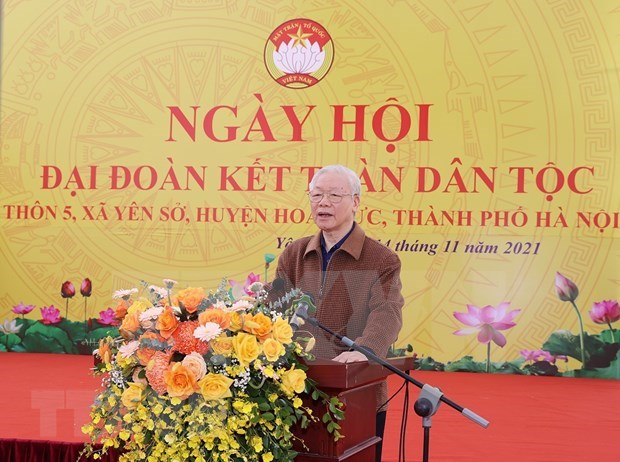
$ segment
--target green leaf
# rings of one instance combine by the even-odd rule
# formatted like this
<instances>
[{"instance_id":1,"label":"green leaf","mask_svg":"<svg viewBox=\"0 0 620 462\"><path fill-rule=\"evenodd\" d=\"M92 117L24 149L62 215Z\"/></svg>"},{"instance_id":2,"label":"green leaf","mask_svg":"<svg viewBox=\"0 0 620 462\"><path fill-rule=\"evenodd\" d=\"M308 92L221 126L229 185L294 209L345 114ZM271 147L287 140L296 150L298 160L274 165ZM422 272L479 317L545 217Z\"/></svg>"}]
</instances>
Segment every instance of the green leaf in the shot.
<instances>
[{"instance_id":1,"label":"green leaf","mask_svg":"<svg viewBox=\"0 0 620 462\"><path fill-rule=\"evenodd\" d=\"M611 330L608 329L603 331L599 334L599 338L604 342L609 343L613 343L620 342L620 331L619 331L615 329Z\"/></svg>"},{"instance_id":2,"label":"green leaf","mask_svg":"<svg viewBox=\"0 0 620 462\"><path fill-rule=\"evenodd\" d=\"M259 402L258 406L260 411L268 411L272 408L271 407L267 401L261 401L263 402Z\"/></svg>"},{"instance_id":3,"label":"green leaf","mask_svg":"<svg viewBox=\"0 0 620 462\"><path fill-rule=\"evenodd\" d=\"M0 334L0 347L4 347L3 351L11 351L13 347L21 343L22 339L17 335L13 333L7 334Z\"/></svg>"},{"instance_id":4,"label":"green leaf","mask_svg":"<svg viewBox=\"0 0 620 462\"><path fill-rule=\"evenodd\" d=\"M465 371L466 372L486 372L486 362L477 362L473 360L472 356L466 356L461 359L456 361L450 362L446 365L445 370L449 372Z\"/></svg>"},{"instance_id":5,"label":"green leaf","mask_svg":"<svg viewBox=\"0 0 620 462\"><path fill-rule=\"evenodd\" d=\"M618 352L615 360L611 362L609 367L604 368L586 369L576 370L567 372L562 375L570 377L585 377L589 378L612 379L620 379L620 352Z\"/></svg>"},{"instance_id":6,"label":"green leaf","mask_svg":"<svg viewBox=\"0 0 620 462\"><path fill-rule=\"evenodd\" d=\"M264 420L269 421L273 421L275 418L274 414L270 412L268 412L261 415L261 416Z\"/></svg>"},{"instance_id":7,"label":"green leaf","mask_svg":"<svg viewBox=\"0 0 620 462\"><path fill-rule=\"evenodd\" d=\"M445 366L443 363L436 361L431 357L424 357L415 361L415 369L426 371L441 371L445 370Z\"/></svg>"},{"instance_id":8,"label":"green leaf","mask_svg":"<svg viewBox=\"0 0 620 462\"><path fill-rule=\"evenodd\" d=\"M541 376L558 376L562 374L560 374L557 366L546 361L538 361L531 364L527 365L523 367L523 372L528 375Z\"/></svg>"},{"instance_id":9,"label":"green leaf","mask_svg":"<svg viewBox=\"0 0 620 462\"><path fill-rule=\"evenodd\" d=\"M38 322L33 324L26 330L23 341L26 351L31 352L69 353L74 355L77 351L65 331L53 325L47 325Z\"/></svg>"},{"instance_id":10,"label":"green leaf","mask_svg":"<svg viewBox=\"0 0 620 462\"><path fill-rule=\"evenodd\" d=\"M584 347L585 363L584 368L590 369L597 368L608 368L620 349L620 343L605 343L595 336L591 336L584 332ZM575 335L568 331L563 330L552 333L549 339L543 344L542 349L547 351L553 355L566 355L581 361L581 349L579 336Z\"/></svg>"},{"instance_id":11,"label":"green leaf","mask_svg":"<svg viewBox=\"0 0 620 462\"><path fill-rule=\"evenodd\" d=\"M523 359L517 359L519 360L505 362L501 363L491 363L491 372L495 373L504 374L512 374L523 375L523 371L521 369L521 364L523 363Z\"/></svg>"},{"instance_id":12,"label":"green leaf","mask_svg":"<svg viewBox=\"0 0 620 462\"><path fill-rule=\"evenodd\" d=\"M16 334L22 337L23 337L27 329L33 325L39 322L39 321L28 319L17 318L16 321L17 326L20 327L20 331Z\"/></svg>"},{"instance_id":13,"label":"green leaf","mask_svg":"<svg viewBox=\"0 0 620 462\"><path fill-rule=\"evenodd\" d=\"M54 325L65 331L72 343L77 343L84 339L86 335L87 330L87 326L86 322L82 321L71 321L64 319L59 323Z\"/></svg>"},{"instance_id":14,"label":"green leaf","mask_svg":"<svg viewBox=\"0 0 620 462\"><path fill-rule=\"evenodd\" d=\"M15 352L20 352L20 353L24 352L28 352L28 350L26 350L26 348L23 343L20 343L12 348L12 351Z\"/></svg>"}]
</instances>

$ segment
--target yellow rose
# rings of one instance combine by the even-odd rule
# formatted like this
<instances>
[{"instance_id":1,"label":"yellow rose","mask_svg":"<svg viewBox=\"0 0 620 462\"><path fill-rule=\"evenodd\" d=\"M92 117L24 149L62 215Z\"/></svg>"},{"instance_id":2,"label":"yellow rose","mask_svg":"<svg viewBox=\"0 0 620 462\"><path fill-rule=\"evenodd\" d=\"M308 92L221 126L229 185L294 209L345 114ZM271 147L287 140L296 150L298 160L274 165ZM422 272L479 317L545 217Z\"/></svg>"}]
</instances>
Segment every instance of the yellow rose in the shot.
<instances>
[{"instance_id":1,"label":"yellow rose","mask_svg":"<svg viewBox=\"0 0 620 462\"><path fill-rule=\"evenodd\" d=\"M285 393L291 395L294 393L298 394L303 392L305 388L306 373L302 370L298 369L290 369L283 374L281 378L282 379L281 386Z\"/></svg>"},{"instance_id":2,"label":"yellow rose","mask_svg":"<svg viewBox=\"0 0 620 462\"><path fill-rule=\"evenodd\" d=\"M128 409L132 410L136 408L138 404L142 401L142 395L145 385L140 383L129 382L129 387L124 390L121 397L122 404Z\"/></svg>"},{"instance_id":3,"label":"yellow rose","mask_svg":"<svg viewBox=\"0 0 620 462\"><path fill-rule=\"evenodd\" d=\"M256 336L262 340L268 336L272 329L272 323L271 319L262 313L258 313L255 315L246 315L244 319L244 323L243 327L244 331L248 332Z\"/></svg>"},{"instance_id":4,"label":"yellow rose","mask_svg":"<svg viewBox=\"0 0 620 462\"><path fill-rule=\"evenodd\" d=\"M230 389L233 382L233 380L221 374L209 373L198 382L199 389L205 400L217 400L232 397L232 393Z\"/></svg>"},{"instance_id":5,"label":"yellow rose","mask_svg":"<svg viewBox=\"0 0 620 462\"><path fill-rule=\"evenodd\" d=\"M133 314L135 313L139 315L139 314L152 307L152 303L150 303L148 299L142 297L137 300L133 302L131 306L127 309L127 313L129 314Z\"/></svg>"},{"instance_id":6,"label":"yellow rose","mask_svg":"<svg viewBox=\"0 0 620 462\"><path fill-rule=\"evenodd\" d=\"M271 338L267 338L263 344L263 352L268 360L272 362L276 361L283 354L285 350L282 344L276 340Z\"/></svg>"},{"instance_id":7,"label":"yellow rose","mask_svg":"<svg viewBox=\"0 0 620 462\"><path fill-rule=\"evenodd\" d=\"M232 338L225 335L220 335L214 339L209 342L213 352L218 355L222 355L228 357L232 355L233 351L233 347Z\"/></svg>"},{"instance_id":8,"label":"yellow rose","mask_svg":"<svg viewBox=\"0 0 620 462\"><path fill-rule=\"evenodd\" d=\"M285 345L291 343L293 335L293 331L291 325L284 318L278 317L273 325L272 333L272 337L279 342Z\"/></svg>"},{"instance_id":9,"label":"yellow rose","mask_svg":"<svg viewBox=\"0 0 620 462\"><path fill-rule=\"evenodd\" d=\"M243 321L244 315L238 312L230 312L230 325L228 329L233 332L237 332L238 331L242 328L244 320Z\"/></svg>"},{"instance_id":10,"label":"yellow rose","mask_svg":"<svg viewBox=\"0 0 620 462\"><path fill-rule=\"evenodd\" d=\"M184 366L181 363L177 362L170 369L165 371L164 378L169 396L172 397L177 397L182 400L187 398L196 391L199 390L195 377L192 371Z\"/></svg>"},{"instance_id":11,"label":"yellow rose","mask_svg":"<svg viewBox=\"0 0 620 462\"><path fill-rule=\"evenodd\" d=\"M246 367L260 355L261 351L260 346L255 336L253 335L241 332L234 336L232 342L234 351L237 358L242 366Z\"/></svg>"}]
</instances>

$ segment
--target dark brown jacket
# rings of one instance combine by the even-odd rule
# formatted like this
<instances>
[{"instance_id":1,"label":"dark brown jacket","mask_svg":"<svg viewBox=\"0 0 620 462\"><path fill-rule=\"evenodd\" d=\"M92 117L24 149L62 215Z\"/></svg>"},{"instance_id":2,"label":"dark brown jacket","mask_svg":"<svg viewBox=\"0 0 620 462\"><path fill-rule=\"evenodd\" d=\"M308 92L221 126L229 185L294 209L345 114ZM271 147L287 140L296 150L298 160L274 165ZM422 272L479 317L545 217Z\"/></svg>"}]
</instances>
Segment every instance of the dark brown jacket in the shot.
<instances>
[{"instance_id":1,"label":"dark brown jacket","mask_svg":"<svg viewBox=\"0 0 620 462\"><path fill-rule=\"evenodd\" d=\"M315 316L319 322L335 332L352 340L357 344L371 349L377 355L384 358L391 344L396 340L402 325L402 310L404 302L401 292L400 270L401 264L395 252L372 238L367 237L361 227L355 223L352 233L330 259L326 272L322 274L322 257L320 243L320 233L299 239L287 246L279 258L276 276L284 280L287 290L296 287L313 297L317 308ZM317 341L313 353L320 358L331 359L349 349L327 333L306 324L303 329L311 331ZM378 398L378 406L385 402L387 395L387 388L385 383Z\"/></svg>"}]
</instances>

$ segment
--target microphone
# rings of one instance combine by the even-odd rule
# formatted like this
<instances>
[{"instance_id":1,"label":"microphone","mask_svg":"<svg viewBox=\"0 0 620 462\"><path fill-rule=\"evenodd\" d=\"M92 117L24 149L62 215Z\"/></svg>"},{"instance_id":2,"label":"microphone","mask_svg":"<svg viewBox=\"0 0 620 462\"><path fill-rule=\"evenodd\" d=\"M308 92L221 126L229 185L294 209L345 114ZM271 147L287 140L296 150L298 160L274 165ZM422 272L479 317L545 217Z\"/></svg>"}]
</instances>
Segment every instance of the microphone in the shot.
<instances>
[{"instance_id":1,"label":"microphone","mask_svg":"<svg viewBox=\"0 0 620 462\"><path fill-rule=\"evenodd\" d=\"M298 305L296 310L291 318L290 317L289 323L293 329L294 332L298 330L300 326L304 325L304 321L308 319L308 305L304 302L300 302Z\"/></svg>"},{"instance_id":2,"label":"microphone","mask_svg":"<svg viewBox=\"0 0 620 462\"><path fill-rule=\"evenodd\" d=\"M276 293L284 290L285 286L285 281L281 278L277 278L270 282L265 283L264 288L269 294Z\"/></svg>"},{"instance_id":3,"label":"microphone","mask_svg":"<svg viewBox=\"0 0 620 462\"><path fill-rule=\"evenodd\" d=\"M422 408L427 407L428 403L436 403L443 402L450 406L464 416L483 427L487 428L489 424L487 420L476 414L472 411L457 404L444 396L442 392L438 389L425 384L415 379L380 357L375 354L371 349L358 345L352 340L333 331L321 323L315 318L309 317L307 312L304 314L300 312L299 316L305 316L303 319L312 325L317 327L333 336L339 340L346 346L365 355L370 360L378 364L387 369L426 392L423 397L426 401L422 403ZM425 409L420 410L425 412Z\"/></svg>"}]
</instances>

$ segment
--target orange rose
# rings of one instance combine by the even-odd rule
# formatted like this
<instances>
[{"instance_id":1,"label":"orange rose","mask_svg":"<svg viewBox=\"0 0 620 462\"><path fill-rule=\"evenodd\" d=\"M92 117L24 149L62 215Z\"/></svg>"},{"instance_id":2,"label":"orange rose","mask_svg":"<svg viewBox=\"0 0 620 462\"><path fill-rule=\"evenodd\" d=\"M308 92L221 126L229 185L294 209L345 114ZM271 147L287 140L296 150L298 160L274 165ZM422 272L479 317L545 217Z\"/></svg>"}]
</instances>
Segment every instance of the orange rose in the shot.
<instances>
[{"instance_id":1,"label":"orange rose","mask_svg":"<svg viewBox=\"0 0 620 462\"><path fill-rule=\"evenodd\" d=\"M213 339L209 343L212 349L215 354L222 355L228 357L232 356L233 348L232 338L225 335L221 335Z\"/></svg>"},{"instance_id":2,"label":"orange rose","mask_svg":"<svg viewBox=\"0 0 620 462\"><path fill-rule=\"evenodd\" d=\"M259 313L255 315L245 315L243 329L247 332L251 333L263 340L269 335L273 327L271 319L267 316L262 313Z\"/></svg>"},{"instance_id":3,"label":"orange rose","mask_svg":"<svg viewBox=\"0 0 620 462\"><path fill-rule=\"evenodd\" d=\"M164 374L164 378L169 396L173 397L177 397L181 399L186 399L195 392L199 390L196 379L191 370L182 365L182 363L177 362L168 370Z\"/></svg>"},{"instance_id":4,"label":"orange rose","mask_svg":"<svg viewBox=\"0 0 620 462\"><path fill-rule=\"evenodd\" d=\"M126 316L128 308L126 301L122 299L120 299L115 309L115 318L119 320L121 320Z\"/></svg>"},{"instance_id":5,"label":"orange rose","mask_svg":"<svg viewBox=\"0 0 620 462\"><path fill-rule=\"evenodd\" d=\"M272 334L272 338L285 345L291 343L293 335L293 331L291 326L288 321L280 317L278 317L273 325Z\"/></svg>"},{"instance_id":6,"label":"orange rose","mask_svg":"<svg viewBox=\"0 0 620 462\"><path fill-rule=\"evenodd\" d=\"M182 305L188 313L192 313L196 312L199 306L206 297L205 292L203 288L195 288L189 287L178 292L174 299L179 306Z\"/></svg>"},{"instance_id":7,"label":"orange rose","mask_svg":"<svg viewBox=\"0 0 620 462\"><path fill-rule=\"evenodd\" d=\"M154 349L147 346L141 346L136 352L136 355L140 363L144 366L148 364L154 354L157 350ZM142 341L146 340L148 344L148 340L156 340L160 342L166 342L163 338L157 334L153 332L147 332L142 335L138 339L141 343L143 345Z\"/></svg>"},{"instance_id":8,"label":"orange rose","mask_svg":"<svg viewBox=\"0 0 620 462\"><path fill-rule=\"evenodd\" d=\"M156 327L159 331L161 336L166 339L170 338L175 330L178 326L179 322L173 310L170 306L166 306L166 307L162 313L158 318L156 323Z\"/></svg>"},{"instance_id":9,"label":"orange rose","mask_svg":"<svg viewBox=\"0 0 620 462\"><path fill-rule=\"evenodd\" d=\"M208 308L198 316L199 324L204 325L208 322L212 322L217 324L224 330L230 326L231 322L230 314L219 308Z\"/></svg>"},{"instance_id":10,"label":"orange rose","mask_svg":"<svg viewBox=\"0 0 620 462\"><path fill-rule=\"evenodd\" d=\"M107 364L111 363L112 353L109 342L105 338L100 340L98 349L97 354L103 363Z\"/></svg>"},{"instance_id":11,"label":"orange rose","mask_svg":"<svg viewBox=\"0 0 620 462\"><path fill-rule=\"evenodd\" d=\"M141 327L138 313L132 313L125 316L119 328L119 332L123 338L127 340L132 339L135 335L136 331Z\"/></svg>"}]
</instances>

